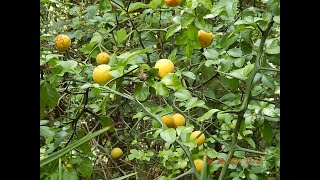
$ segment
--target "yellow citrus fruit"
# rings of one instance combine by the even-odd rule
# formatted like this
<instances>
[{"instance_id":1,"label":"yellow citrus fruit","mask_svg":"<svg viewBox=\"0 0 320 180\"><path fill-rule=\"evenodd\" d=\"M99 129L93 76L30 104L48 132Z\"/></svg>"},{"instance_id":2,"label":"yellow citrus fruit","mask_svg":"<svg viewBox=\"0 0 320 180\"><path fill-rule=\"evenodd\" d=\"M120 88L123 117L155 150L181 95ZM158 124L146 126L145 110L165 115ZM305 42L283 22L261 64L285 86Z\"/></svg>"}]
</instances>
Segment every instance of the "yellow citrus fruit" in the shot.
<instances>
[{"instance_id":1,"label":"yellow citrus fruit","mask_svg":"<svg viewBox=\"0 0 320 180\"><path fill-rule=\"evenodd\" d=\"M123 152L120 148L116 147L117 148L113 148L111 152L111 157L116 160L120 159L123 155Z\"/></svg>"},{"instance_id":2,"label":"yellow citrus fruit","mask_svg":"<svg viewBox=\"0 0 320 180\"><path fill-rule=\"evenodd\" d=\"M214 37L212 33L210 32L206 32L202 30L199 30L198 33L198 40L200 44L200 45L202 48L206 48L206 47L210 46L213 40L213 36Z\"/></svg>"},{"instance_id":3,"label":"yellow citrus fruit","mask_svg":"<svg viewBox=\"0 0 320 180\"><path fill-rule=\"evenodd\" d=\"M69 49L71 45L71 41L69 37L67 35L61 34L59 35L55 38L55 44L56 48L59 52L63 52Z\"/></svg>"},{"instance_id":4,"label":"yellow citrus fruit","mask_svg":"<svg viewBox=\"0 0 320 180\"><path fill-rule=\"evenodd\" d=\"M181 4L182 0L164 0L164 1L168 6L173 7L177 6Z\"/></svg>"},{"instance_id":5,"label":"yellow citrus fruit","mask_svg":"<svg viewBox=\"0 0 320 180\"><path fill-rule=\"evenodd\" d=\"M199 138L198 136L197 143L198 147L199 146L204 143L205 139L205 135L203 134L201 134ZM190 141L191 141L195 138L196 138L197 135L201 133L201 131L194 131L190 136Z\"/></svg>"},{"instance_id":6,"label":"yellow citrus fruit","mask_svg":"<svg viewBox=\"0 0 320 180\"><path fill-rule=\"evenodd\" d=\"M176 128L176 127L185 125L185 120L184 116L178 113L177 113L172 116L174 125L174 128Z\"/></svg>"},{"instance_id":7,"label":"yellow citrus fruit","mask_svg":"<svg viewBox=\"0 0 320 180\"><path fill-rule=\"evenodd\" d=\"M171 116L166 115L168 116L162 116L161 118L164 123L164 125L165 123L168 128L173 128L174 126L173 117Z\"/></svg>"},{"instance_id":8,"label":"yellow citrus fruit","mask_svg":"<svg viewBox=\"0 0 320 180\"><path fill-rule=\"evenodd\" d=\"M94 69L92 77L93 77L94 82L99 83L97 84L103 85L107 82L113 78L110 74L110 68L112 68L108 65L104 64L100 65L99 65Z\"/></svg>"},{"instance_id":9,"label":"yellow citrus fruit","mask_svg":"<svg viewBox=\"0 0 320 180\"><path fill-rule=\"evenodd\" d=\"M194 163L196 167L196 170L200 173L202 169L203 162L204 161L200 159L196 159L195 161L194 159Z\"/></svg>"},{"instance_id":10,"label":"yellow citrus fruit","mask_svg":"<svg viewBox=\"0 0 320 180\"><path fill-rule=\"evenodd\" d=\"M155 65L156 66L154 67L159 69L158 74L158 76L162 78L163 77L167 74L170 73L174 72L174 64L168 59L161 59L157 61Z\"/></svg>"},{"instance_id":11,"label":"yellow citrus fruit","mask_svg":"<svg viewBox=\"0 0 320 180\"><path fill-rule=\"evenodd\" d=\"M98 54L96 58L96 60L99 65L102 64L107 64L109 61L109 54L105 52L102 52Z\"/></svg>"}]
</instances>

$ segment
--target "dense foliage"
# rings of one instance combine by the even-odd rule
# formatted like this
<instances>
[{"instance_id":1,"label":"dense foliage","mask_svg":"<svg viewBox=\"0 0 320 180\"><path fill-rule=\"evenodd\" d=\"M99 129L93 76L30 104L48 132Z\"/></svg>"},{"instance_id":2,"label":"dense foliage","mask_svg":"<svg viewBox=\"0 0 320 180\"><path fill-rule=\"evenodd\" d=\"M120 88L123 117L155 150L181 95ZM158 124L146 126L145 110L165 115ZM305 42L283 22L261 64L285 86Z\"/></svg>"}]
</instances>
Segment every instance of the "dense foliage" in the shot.
<instances>
[{"instance_id":1,"label":"dense foliage","mask_svg":"<svg viewBox=\"0 0 320 180\"><path fill-rule=\"evenodd\" d=\"M161 0L142 1L120 0L87 0L81 1L63 0L41 0L40 13L40 147L40 179L111 179L120 177L130 179L252 179L280 179L280 23L279 0L182 0L180 5L171 7ZM110 56L108 62L112 79L105 84L98 84L92 79L93 71L98 65L96 58L100 52L105 52ZM185 125L167 127L162 120L162 116L180 113L185 119ZM174 72L170 72L161 78L155 65L159 59L169 59L174 65ZM55 45L56 37L61 34L67 35L71 40L71 46L65 51L58 51ZM204 49L198 38L198 30L212 33L213 41ZM197 143L197 139L190 140L190 134L195 131L201 131L205 136L204 142ZM117 154L111 156L111 151L116 147L122 149L112 152Z\"/></svg>"}]
</instances>

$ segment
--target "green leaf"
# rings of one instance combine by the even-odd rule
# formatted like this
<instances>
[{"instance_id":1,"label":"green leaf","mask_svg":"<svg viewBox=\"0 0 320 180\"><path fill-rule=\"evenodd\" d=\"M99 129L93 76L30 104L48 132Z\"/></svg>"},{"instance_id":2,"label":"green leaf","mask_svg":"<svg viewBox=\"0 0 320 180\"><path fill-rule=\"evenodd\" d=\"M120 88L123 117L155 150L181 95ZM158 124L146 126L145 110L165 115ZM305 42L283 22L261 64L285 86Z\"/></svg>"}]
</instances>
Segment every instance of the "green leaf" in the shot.
<instances>
[{"instance_id":1,"label":"green leaf","mask_svg":"<svg viewBox=\"0 0 320 180\"><path fill-rule=\"evenodd\" d=\"M247 42L249 44L253 43L252 42L252 29L246 29L241 31L240 32L241 36L245 42Z\"/></svg>"},{"instance_id":2,"label":"green leaf","mask_svg":"<svg viewBox=\"0 0 320 180\"><path fill-rule=\"evenodd\" d=\"M160 5L162 1L163 0L151 0L149 4L147 5L153 9L156 9L158 5Z\"/></svg>"},{"instance_id":3,"label":"green leaf","mask_svg":"<svg viewBox=\"0 0 320 180\"><path fill-rule=\"evenodd\" d=\"M208 59L214 59L218 58L218 54L219 55L217 51L213 49L206 49L203 54L204 54L204 56Z\"/></svg>"},{"instance_id":4,"label":"green leaf","mask_svg":"<svg viewBox=\"0 0 320 180\"><path fill-rule=\"evenodd\" d=\"M232 67L232 64L238 59L236 58L229 58L224 60L223 60L221 64L219 65L218 70L224 72L228 70Z\"/></svg>"},{"instance_id":5,"label":"green leaf","mask_svg":"<svg viewBox=\"0 0 320 180\"><path fill-rule=\"evenodd\" d=\"M218 152L214 151L216 150L212 148L210 148L207 152L208 157L214 159L212 158L216 158L218 156Z\"/></svg>"},{"instance_id":6,"label":"green leaf","mask_svg":"<svg viewBox=\"0 0 320 180\"><path fill-rule=\"evenodd\" d=\"M259 179L258 176L252 173L249 173L250 180L258 180Z\"/></svg>"},{"instance_id":7,"label":"green leaf","mask_svg":"<svg viewBox=\"0 0 320 180\"><path fill-rule=\"evenodd\" d=\"M226 11L229 17L234 17L236 13L237 8L238 0L228 0L226 3Z\"/></svg>"},{"instance_id":8,"label":"green leaf","mask_svg":"<svg viewBox=\"0 0 320 180\"><path fill-rule=\"evenodd\" d=\"M78 171L83 175L81 176L87 177L91 176L92 172L93 172L93 168L92 161L90 159L83 157L81 162L79 165L78 163L77 170Z\"/></svg>"},{"instance_id":9,"label":"green leaf","mask_svg":"<svg viewBox=\"0 0 320 180\"><path fill-rule=\"evenodd\" d=\"M175 142L176 138L176 132L174 128L169 128L161 132L160 133L160 137L165 141L171 144L174 142Z\"/></svg>"},{"instance_id":10,"label":"green leaf","mask_svg":"<svg viewBox=\"0 0 320 180\"><path fill-rule=\"evenodd\" d=\"M154 138L157 138L159 135L163 130L164 129L158 129L153 135Z\"/></svg>"},{"instance_id":11,"label":"green leaf","mask_svg":"<svg viewBox=\"0 0 320 180\"><path fill-rule=\"evenodd\" d=\"M86 142L105 132L110 129L110 127L106 127L91 134L89 134L77 141L71 144L59 151L53 153L48 156L40 161L40 167L44 166L44 165L48 164L53 161L56 160L62 156Z\"/></svg>"},{"instance_id":12,"label":"green leaf","mask_svg":"<svg viewBox=\"0 0 320 180\"><path fill-rule=\"evenodd\" d=\"M193 98L189 99L185 105L186 109L184 110L192 109L190 108L197 107L203 107L205 104L205 102L201 100L197 100L199 99L195 97L191 97Z\"/></svg>"},{"instance_id":13,"label":"green leaf","mask_svg":"<svg viewBox=\"0 0 320 180\"><path fill-rule=\"evenodd\" d=\"M228 50L227 53L232 56L235 57L241 57L242 56L242 52L241 49L237 48L235 48Z\"/></svg>"},{"instance_id":14,"label":"green leaf","mask_svg":"<svg viewBox=\"0 0 320 180\"><path fill-rule=\"evenodd\" d=\"M175 50L172 50L168 57L168 59L173 60L175 60L176 55L177 51L177 48L173 49Z\"/></svg>"},{"instance_id":15,"label":"green leaf","mask_svg":"<svg viewBox=\"0 0 320 180\"><path fill-rule=\"evenodd\" d=\"M280 47L277 43L277 41L273 41L266 49L265 52L269 54L279 54L280 52Z\"/></svg>"},{"instance_id":16,"label":"green leaf","mask_svg":"<svg viewBox=\"0 0 320 180\"><path fill-rule=\"evenodd\" d=\"M112 6L111 5L110 0L102 0L99 4L100 9L105 12L110 11L112 10Z\"/></svg>"},{"instance_id":17,"label":"green leaf","mask_svg":"<svg viewBox=\"0 0 320 180\"><path fill-rule=\"evenodd\" d=\"M184 12L181 16L181 24L182 28L186 28L189 24L193 22L195 18L193 14L185 13Z\"/></svg>"},{"instance_id":18,"label":"green leaf","mask_svg":"<svg viewBox=\"0 0 320 180\"><path fill-rule=\"evenodd\" d=\"M203 4L206 9L211 10L213 7L211 0L199 0L201 4Z\"/></svg>"},{"instance_id":19,"label":"green leaf","mask_svg":"<svg viewBox=\"0 0 320 180\"><path fill-rule=\"evenodd\" d=\"M83 12L87 13L84 15L84 19L87 21L91 19L93 19L93 17L97 14L98 8L96 5L91 5L87 7Z\"/></svg>"},{"instance_id":20,"label":"green leaf","mask_svg":"<svg viewBox=\"0 0 320 180\"><path fill-rule=\"evenodd\" d=\"M182 169L186 167L187 163L187 161L183 159L179 159L178 162L178 166Z\"/></svg>"},{"instance_id":21,"label":"green leaf","mask_svg":"<svg viewBox=\"0 0 320 180\"><path fill-rule=\"evenodd\" d=\"M272 77L269 76L264 74L261 79L261 82L266 86L272 89L276 88L275 87Z\"/></svg>"},{"instance_id":22,"label":"green leaf","mask_svg":"<svg viewBox=\"0 0 320 180\"><path fill-rule=\"evenodd\" d=\"M280 14L280 0L269 0L267 4L267 11L269 12L274 16L279 16Z\"/></svg>"},{"instance_id":23,"label":"green leaf","mask_svg":"<svg viewBox=\"0 0 320 180\"><path fill-rule=\"evenodd\" d=\"M263 137L266 141L271 142L273 138L272 127L269 122L265 121L263 127L263 134L262 132Z\"/></svg>"},{"instance_id":24,"label":"green leaf","mask_svg":"<svg viewBox=\"0 0 320 180\"><path fill-rule=\"evenodd\" d=\"M187 100L191 98L192 98L192 96L188 90L184 89L180 89L174 93L174 96L183 101Z\"/></svg>"},{"instance_id":25,"label":"green leaf","mask_svg":"<svg viewBox=\"0 0 320 180\"><path fill-rule=\"evenodd\" d=\"M255 149L256 147L255 143L252 138L248 138L248 137L244 139Z\"/></svg>"},{"instance_id":26,"label":"green leaf","mask_svg":"<svg viewBox=\"0 0 320 180\"><path fill-rule=\"evenodd\" d=\"M179 126L176 128L177 135L180 136L183 134L189 133L193 131L193 127Z\"/></svg>"},{"instance_id":27,"label":"green leaf","mask_svg":"<svg viewBox=\"0 0 320 180\"><path fill-rule=\"evenodd\" d=\"M181 81L180 80L177 75L178 74L172 73L168 73L168 74L164 76L161 80L161 82L167 86L168 87L173 89L177 89L181 87L182 87Z\"/></svg>"},{"instance_id":28,"label":"green leaf","mask_svg":"<svg viewBox=\"0 0 320 180\"><path fill-rule=\"evenodd\" d=\"M73 169L66 169L63 174L62 179L65 180L78 180L77 172Z\"/></svg>"},{"instance_id":29,"label":"green leaf","mask_svg":"<svg viewBox=\"0 0 320 180\"><path fill-rule=\"evenodd\" d=\"M240 58L237 58L237 59L234 63L235 66L238 67L242 67L245 61L245 56L244 56Z\"/></svg>"},{"instance_id":30,"label":"green leaf","mask_svg":"<svg viewBox=\"0 0 320 180\"><path fill-rule=\"evenodd\" d=\"M182 71L182 75L183 75L191 79L195 80L196 78L195 74L192 72L188 71L184 71L183 73Z\"/></svg>"},{"instance_id":31,"label":"green leaf","mask_svg":"<svg viewBox=\"0 0 320 180\"><path fill-rule=\"evenodd\" d=\"M44 82L40 87L40 106L46 107L47 105L49 108L53 108L57 103L60 96L60 95L57 91L52 85L47 82Z\"/></svg>"},{"instance_id":32,"label":"green leaf","mask_svg":"<svg viewBox=\"0 0 320 180\"><path fill-rule=\"evenodd\" d=\"M50 130L50 128L46 126L40 126L40 136L42 136L46 139L49 137L54 136L54 132Z\"/></svg>"},{"instance_id":33,"label":"green leaf","mask_svg":"<svg viewBox=\"0 0 320 180\"><path fill-rule=\"evenodd\" d=\"M90 43L81 48L80 47L80 52L81 50L84 54L88 54L92 51L97 47L96 44L97 46L97 42L93 42L91 43Z\"/></svg>"},{"instance_id":34,"label":"green leaf","mask_svg":"<svg viewBox=\"0 0 320 180\"><path fill-rule=\"evenodd\" d=\"M120 44L126 40L127 36L127 34L124 28L120 29L118 32L117 30L116 37L117 44Z\"/></svg>"},{"instance_id":35,"label":"green leaf","mask_svg":"<svg viewBox=\"0 0 320 180\"><path fill-rule=\"evenodd\" d=\"M146 6L147 5L141 2L134 2L136 3L131 3L128 10L130 12L134 11L141 8L145 8Z\"/></svg>"},{"instance_id":36,"label":"green leaf","mask_svg":"<svg viewBox=\"0 0 320 180\"><path fill-rule=\"evenodd\" d=\"M221 111L217 109L212 109L207 112L202 116L198 118L197 117L197 122L201 122L208 119L212 117L213 113L214 115L215 113Z\"/></svg>"},{"instance_id":37,"label":"green leaf","mask_svg":"<svg viewBox=\"0 0 320 180\"><path fill-rule=\"evenodd\" d=\"M240 79L246 79L246 78L250 72L251 72L254 67L254 64L250 64L248 65L243 68L242 68L235 70L231 71L229 74L234 76Z\"/></svg>"},{"instance_id":38,"label":"green leaf","mask_svg":"<svg viewBox=\"0 0 320 180\"><path fill-rule=\"evenodd\" d=\"M62 68L62 69L59 74L64 74L66 72L70 72L74 71L74 70L77 66L78 63L76 61L72 60L67 60L69 61L57 61L57 65L58 63Z\"/></svg>"},{"instance_id":39,"label":"green leaf","mask_svg":"<svg viewBox=\"0 0 320 180\"><path fill-rule=\"evenodd\" d=\"M142 101L146 100L148 97L150 93L149 92L149 86L148 86L143 82L138 82L137 84L136 82L135 88L134 95L137 100Z\"/></svg>"},{"instance_id":40,"label":"green leaf","mask_svg":"<svg viewBox=\"0 0 320 180\"><path fill-rule=\"evenodd\" d=\"M245 152L243 151L235 151L234 154L235 157L244 158L245 156Z\"/></svg>"},{"instance_id":41,"label":"green leaf","mask_svg":"<svg viewBox=\"0 0 320 180\"><path fill-rule=\"evenodd\" d=\"M175 24L177 25L174 25L168 29L168 30L166 34L166 40L169 40L167 39L173 35L173 34L177 32L181 29L181 25L179 24Z\"/></svg>"},{"instance_id":42,"label":"green leaf","mask_svg":"<svg viewBox=\"0 0 320 180\"><path fill-rule=\"evenodd\" d=\"M155 83L154 83L153 87L156 91L156 94L159 95L160 95L164 97L168 97L169 96L169 92L167 87L161 82L157 82Z\"/></svg>"},{"instance_id":43,"label":"green leaf","mask_svg":"<svg viewBox=\"0 0 320 180\"><path fill-rule=\"evenodd\" d=\"M280 16L274 16L273 20L277 23L280 24Z\"/></svg>"},{"instance_id":44,"label":"green leaf","mask_svg":"<svg viewBox=\"0 0 320 180\"><path fill-rule=\"evenodd\" d=\"M239 35L234 32L230 33L228 33L222 36L221 42L221 46L225 49L229 49L227 48L234 43L238 39Z\"/></svg>"},{"instance_id":45,"label":"green leaf","mask_svg":"<svg viewBox=\"0 0 320 180\"><path fill-rule=\"evenodd\" d=\"M97 42L95 43L100 43L101 39L102 41L102 36L99 32L95 32L94 34L93 32L93 37L91 38L90 43Z\"/></svg>"}]
</instances>

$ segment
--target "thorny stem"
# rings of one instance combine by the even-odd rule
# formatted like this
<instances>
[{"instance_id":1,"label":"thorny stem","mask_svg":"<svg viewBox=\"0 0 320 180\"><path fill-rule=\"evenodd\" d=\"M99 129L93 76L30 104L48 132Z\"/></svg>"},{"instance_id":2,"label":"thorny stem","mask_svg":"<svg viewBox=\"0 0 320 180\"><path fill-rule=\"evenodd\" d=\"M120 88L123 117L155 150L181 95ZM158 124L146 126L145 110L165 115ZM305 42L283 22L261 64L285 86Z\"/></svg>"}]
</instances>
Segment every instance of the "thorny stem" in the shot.
<instances>
[{"instance_id":1,"label":"thorny stem","mask_svg":"<svg viewBox=\"0 0 320 180\"><path fill-rule=\"evenodd\" d=\"M219 178L219 180L223 180L226 174L229 164L227 163L233 156L235 149L237 141L238 133L241 123L244 114L247 108L251 95L251 88L253 80L260 67L260 61L263 51L264 44L266 40L270 30L274 22L275 21L270 21L267 27L264 32L263 30L262 36L257 55L257 59L256 60L255 65L248 78L246 81L246 88L245 95L241 108L240 107L236 125L232 139L230 151L229 151L227 160L223 165Z\"/></svg>"}]
</instances>

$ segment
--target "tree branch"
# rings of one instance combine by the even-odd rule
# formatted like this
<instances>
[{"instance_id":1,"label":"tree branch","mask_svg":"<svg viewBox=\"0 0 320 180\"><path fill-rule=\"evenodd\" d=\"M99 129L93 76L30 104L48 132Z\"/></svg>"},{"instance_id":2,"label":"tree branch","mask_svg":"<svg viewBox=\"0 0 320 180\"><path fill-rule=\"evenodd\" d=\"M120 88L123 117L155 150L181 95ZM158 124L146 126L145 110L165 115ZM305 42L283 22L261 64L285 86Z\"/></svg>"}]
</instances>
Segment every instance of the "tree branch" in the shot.
<instances>
[{"instance_id":1,"label":"tree branch","mask_svg":"<svg viewBox=\"0 0 320 180\"><path fill-rule=\"evenodd\" d=\"M264 44L266 40L270 30L274 22L275 21L270 21L272 22L269 22L267 27L265 31L262 33L262 37L260 43L255 64L255 65L248 78L246 82L246 88L245 97L242 104L241 108L240 108L236 125L232 139L230 151L229 151L227 160L224 164L221 171L219 178L219 180L223 180L225 176L229 164L227 163L233 156L235 149L235 145L236 147L238 133L243 116L247 108L251 94L251 88L254 77L258 71L260 66L260 60L263 53L263 50Z\"/></svg>"}]
</instances>

